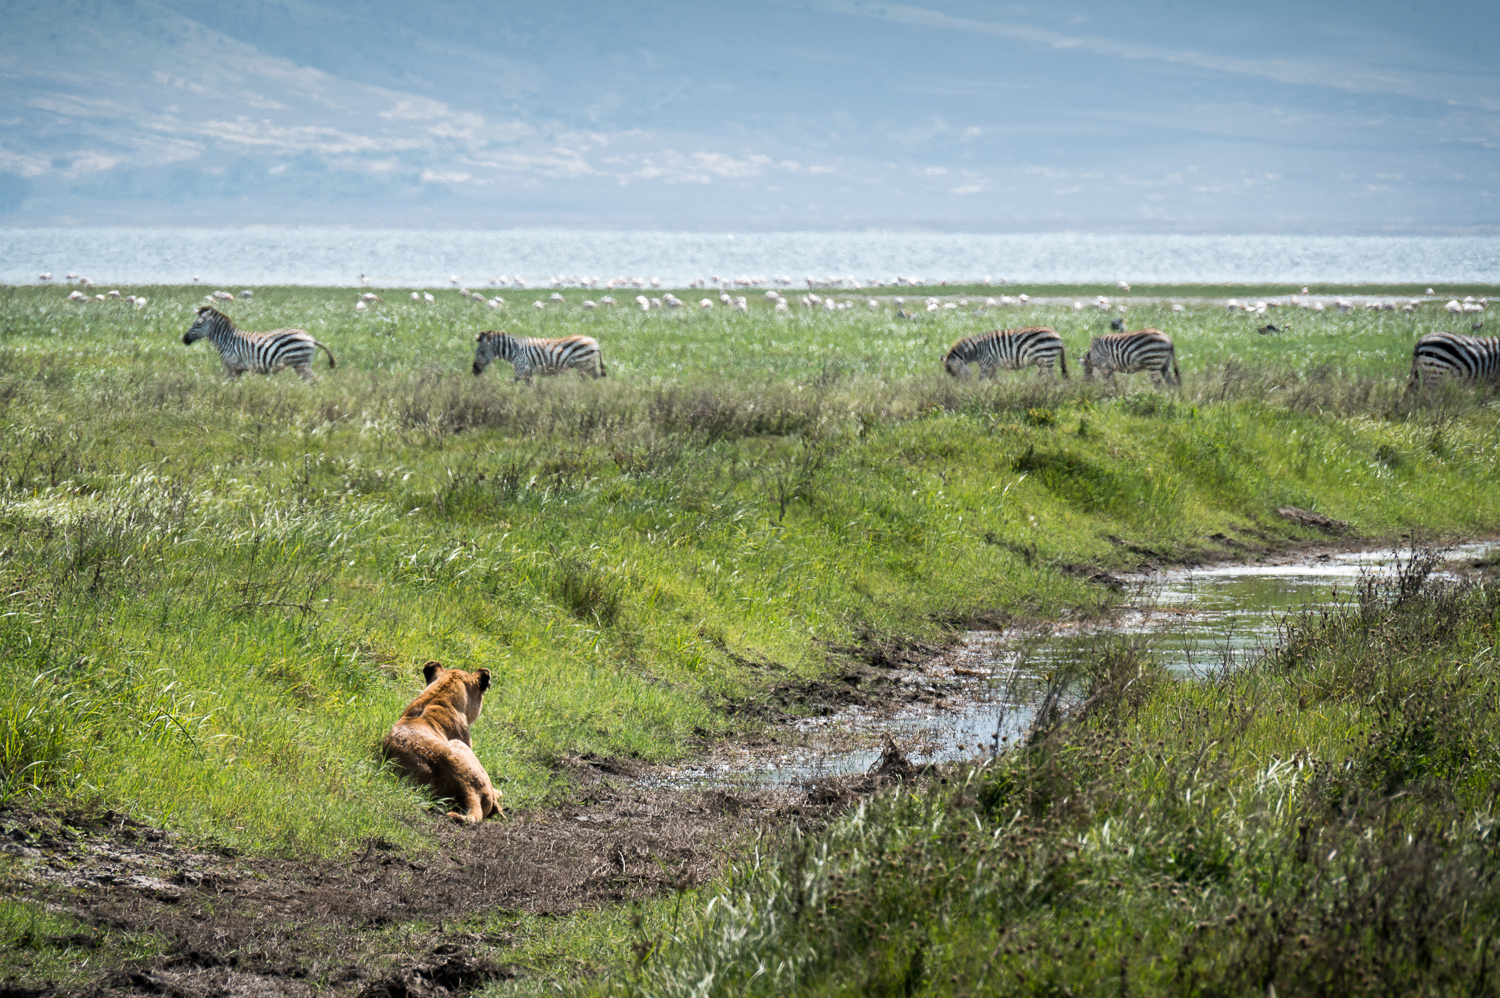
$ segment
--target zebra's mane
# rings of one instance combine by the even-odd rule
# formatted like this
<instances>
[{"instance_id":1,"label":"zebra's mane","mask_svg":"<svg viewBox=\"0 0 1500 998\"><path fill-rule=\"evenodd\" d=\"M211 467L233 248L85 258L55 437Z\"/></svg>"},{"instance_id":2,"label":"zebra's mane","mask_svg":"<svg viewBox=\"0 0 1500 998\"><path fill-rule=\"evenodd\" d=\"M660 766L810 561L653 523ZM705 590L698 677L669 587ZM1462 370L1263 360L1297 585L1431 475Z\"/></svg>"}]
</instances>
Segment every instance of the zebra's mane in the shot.
<instances>
[{"instance_id":1,"label":"zebra's mane","mask_svg":"<svg viewBox=\"0 0 1500 998\"><path fill-rule=\"evenodd\" d=\"M229 316L210 305L202 305L196 310L199 316L206 319L207 325L231 331L237 330L235 324Z\"/></svg>"},{"instance_id":2,"label":"zebra's mane","mask_svg":"<svg viewBox=\"0 0 1500 998\"><path fill-rule=\"evenodd\" d=\"M963 339L954 344L946 355L944 360L956 359L967 363L973 361L977 353L978 345L977 340L981 338L976 336Z\"/></svg>"}]
</instances>

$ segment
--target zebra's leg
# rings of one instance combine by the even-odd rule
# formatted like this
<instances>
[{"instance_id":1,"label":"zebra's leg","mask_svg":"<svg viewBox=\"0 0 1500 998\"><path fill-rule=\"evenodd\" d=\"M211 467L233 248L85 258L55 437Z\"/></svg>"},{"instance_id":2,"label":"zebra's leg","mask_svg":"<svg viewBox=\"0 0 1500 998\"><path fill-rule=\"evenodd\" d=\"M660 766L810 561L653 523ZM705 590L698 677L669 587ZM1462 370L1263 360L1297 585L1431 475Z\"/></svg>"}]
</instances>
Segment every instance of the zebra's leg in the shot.
<instances>
[{"instance_id":1,"label":"zebra's leg","mask_svg":"<svg viewBox=\"0 0 1500 998\"><path fill-rule=\"evenodd\" d=\"M305 382L310 383L317 383L318 379L311 367L310 363L308 364L297 365L294 369Z\"/></svg>"}]
</instances>

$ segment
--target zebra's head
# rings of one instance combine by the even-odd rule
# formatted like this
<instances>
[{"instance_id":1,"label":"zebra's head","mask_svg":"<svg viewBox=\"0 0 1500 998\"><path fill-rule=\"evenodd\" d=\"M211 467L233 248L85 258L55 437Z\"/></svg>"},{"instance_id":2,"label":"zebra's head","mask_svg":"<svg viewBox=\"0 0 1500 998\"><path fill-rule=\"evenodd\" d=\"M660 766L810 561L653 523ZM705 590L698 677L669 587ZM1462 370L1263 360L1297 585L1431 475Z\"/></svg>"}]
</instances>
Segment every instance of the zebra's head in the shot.
<instances>
[{"instance_id":1,"label":"zebra's head","mask_svg":"<svg viewBox=\"0 0 1500 998\"><path fill-rule=\"evenodd\" d=\"M496 359L510 360L513 355L515 346L514 341L509 335L501 331L483 331L476 336L476 352L471 371L476 376L480 375L491 362Z\"/></svg>"},{"instance_id":2,"label":"zebra's head","mask_svg":"<svg viewBox=\"0 0 1500 998\"><path fill-rule=\"evenodd\" d=\"M195 320L183 337L183 344L191 345L209 334L222 323L232 329L234 324L227 316L210 306L204 305L197 308Z\"/></svg>"},{"instance_id":3,"label":"zebra's head","mask_svg":"<svg viewBox=\"0 0 1500 998\"><path fill-rule=\"evenodd\" d=\"M1089 349L1083 356L1081 362L1085 380L1090 380L1094 375L1096 367L1102 366L1105 358L1101 349L1101 337L1094 337L1091 341Z\"/></svg>"},{"instance_id":4,"label":"zebra's head","mask_svg":"<svg viewBox=\"0 0 1500 998\"><path fill-rule=\"evenodd\" d=\"M970 373L968 365L968 361L972 359L973 349L970 339L965 339L954 345L944 359L944 365L949 375L958 378L967 378Z\"/></svg>"}]
</instances>

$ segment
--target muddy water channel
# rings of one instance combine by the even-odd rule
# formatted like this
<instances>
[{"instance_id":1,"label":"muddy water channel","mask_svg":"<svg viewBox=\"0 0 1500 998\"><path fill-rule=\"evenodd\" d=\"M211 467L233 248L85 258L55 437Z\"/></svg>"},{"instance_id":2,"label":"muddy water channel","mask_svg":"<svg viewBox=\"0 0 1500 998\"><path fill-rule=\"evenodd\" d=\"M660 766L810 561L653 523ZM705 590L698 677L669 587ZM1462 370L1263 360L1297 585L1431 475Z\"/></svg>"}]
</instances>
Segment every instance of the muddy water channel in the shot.
<instances>
[{"instance_id":1,"label":"muddy water channel","mask_svg":"<svg viewBox=\"0 0 1500 998\"><path fill-rule=\"evenodd\" d=\"M1026 732L1048 675L1096 654L1102 642L1126 640L1145 650L1168 669L1183 675L1203 674L1251 659L1276 643L1280 632L1298 611L1346 605L1366 576L1393 576L1412 552L1389 549L1312 552L1274 563L1217 565L1130 577L1123 607L1107 621L1055 624L1003 631L971 631L957 648L919 667L893 672L888 681L900 685L892 707L881 710L853 708L790 722L788 736L773 746L729 747L700 763L657 774L663 782L680 785L783 786L808 785L823 778L865 772L880 761L883 742L891 737L913 763L950 761L989 753ZM1444 549L1439 574L1458 575L1500 557L1500 541L1466 543Z\"/></svg>"}]
</instances>

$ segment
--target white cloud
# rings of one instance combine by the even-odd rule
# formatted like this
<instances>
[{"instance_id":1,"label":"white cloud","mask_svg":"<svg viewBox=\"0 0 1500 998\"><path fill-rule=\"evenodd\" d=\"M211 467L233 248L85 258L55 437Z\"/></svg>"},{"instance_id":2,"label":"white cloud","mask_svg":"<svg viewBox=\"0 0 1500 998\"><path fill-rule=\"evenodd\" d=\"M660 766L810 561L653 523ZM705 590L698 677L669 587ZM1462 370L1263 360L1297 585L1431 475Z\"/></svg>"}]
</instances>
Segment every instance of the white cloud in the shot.
<instances>
[{"instance_id":1,"label":"white cloud","mask_svg":"<svg viewBox=\"0 0 1500 998\"><path fill-rule=\"evenodd\" d=\"M1500 95L1494 79L1454 73L1419 72L1388 69L1371 70L1332 59L1289 59L1259 54L1253 58L1145 45L1114 37L1074 36L1009 22L984 21L955 16L922 7L900 4L866 5L849 0L823 0L823 9L850 16L886 20L896 23L995 36L1053 48L1076 49L1129 60L1148 60L1211 71L1263 78L1280 83L1310 85L1346 91L1433 100L1489 112L1500 111Z\"/></svg>"}]
</instances>

